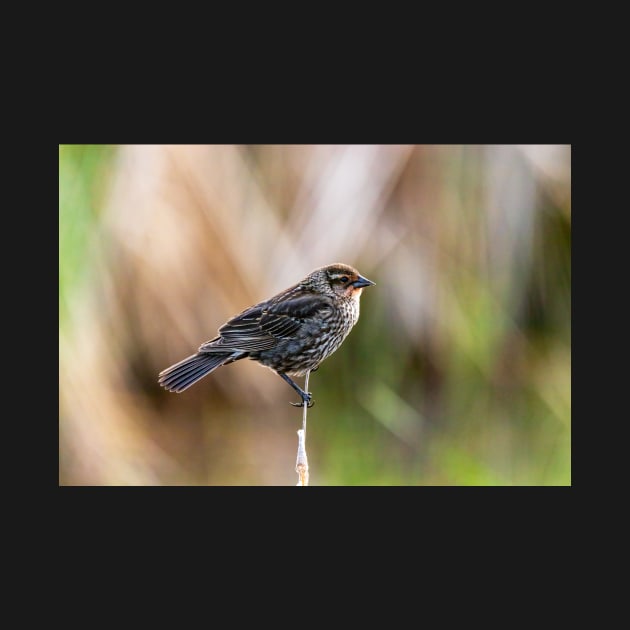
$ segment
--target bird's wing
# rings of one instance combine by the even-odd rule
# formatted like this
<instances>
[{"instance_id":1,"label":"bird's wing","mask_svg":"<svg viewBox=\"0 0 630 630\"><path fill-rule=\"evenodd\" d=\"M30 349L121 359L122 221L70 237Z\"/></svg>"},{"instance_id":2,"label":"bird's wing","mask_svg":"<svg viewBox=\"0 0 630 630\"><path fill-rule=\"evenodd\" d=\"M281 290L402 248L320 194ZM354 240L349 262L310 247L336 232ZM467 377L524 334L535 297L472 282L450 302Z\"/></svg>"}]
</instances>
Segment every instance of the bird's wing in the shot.
<instances>
[{"instance_id":1,"label":"bird's wing","mask_svg":"<svg viewBox=\"0 0 630 630\"><path fill-rule=\"evenodd\" d=\"M296 335L306 320L313 318L327 318L332 311L331 300L326 297L310 294L288 299L264 302L247 309L224 324L219 330L219 337L207 342L200 347L200 351L209 351L218 349L229 350L258 351L273 348L280 339L290 338Z\"/></svg>"},{"instance_id":2,"label":"bird's wing","mask_svg":"<svg viewBox=\"0 0 630 630\"><path fill-rule=\"evenodd\" d=\"M333 310L331 299L325 296L309 294L270 304L263 312L260 322L260 326L263 331L276 337L289 338L295 335L306 322L310 320L327 319Z\"/></svg>"}]
</instances>

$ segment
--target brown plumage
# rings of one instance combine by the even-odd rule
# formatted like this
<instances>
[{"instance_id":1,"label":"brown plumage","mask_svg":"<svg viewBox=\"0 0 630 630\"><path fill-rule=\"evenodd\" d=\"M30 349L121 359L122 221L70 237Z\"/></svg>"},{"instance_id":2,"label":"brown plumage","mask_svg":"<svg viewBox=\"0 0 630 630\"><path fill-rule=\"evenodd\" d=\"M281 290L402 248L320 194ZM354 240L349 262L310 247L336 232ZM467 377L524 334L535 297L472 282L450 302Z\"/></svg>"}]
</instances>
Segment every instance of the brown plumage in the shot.
<instances>
[{"instance_id":1,"label":"brown plumage","mask_svg":"<svg viewBox=\"0 0 630 630\"><path fill-rule=\"evenodd\" d=\"M289 376L303 376L314 370L339 347L359 318L359 301L363 288L376 284L361 276L356 269L341 263L336 263L315 270L298 283L269 299L248 308L228 321L219 328L217 337L202 344L195 354L166 369L159 374L159 384L171 392L182 392L218 367L246 358L254 360L276 372L300 394L302 401L312 405L311 394L303 391Z\"/></svg>"}]
</instances>

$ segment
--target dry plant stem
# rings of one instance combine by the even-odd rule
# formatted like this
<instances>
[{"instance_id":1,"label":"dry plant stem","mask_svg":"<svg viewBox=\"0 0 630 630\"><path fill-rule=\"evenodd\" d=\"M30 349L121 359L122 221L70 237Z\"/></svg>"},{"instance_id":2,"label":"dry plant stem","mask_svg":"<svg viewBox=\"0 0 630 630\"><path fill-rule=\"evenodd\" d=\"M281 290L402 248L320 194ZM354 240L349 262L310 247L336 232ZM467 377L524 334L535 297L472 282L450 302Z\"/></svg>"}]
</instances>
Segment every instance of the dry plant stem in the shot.
<instances>
[{"instance_id":1,"label":"dry plant stem","mask_svg":"<svg viewBox=\"0 0 630 630\"><path fill-rule=\"evenodd\" d=\"M296 471L299 475L298 486L307 486L309 477L307 456L305 446L307 413L308 407L307 401L304 401L303 406L303 424L302 429L297 431L298 435L298 448L296 466ZM306 373L305 380L304 391L308 392L308 386L310 371Z\"/></svg>"}]
</instances>

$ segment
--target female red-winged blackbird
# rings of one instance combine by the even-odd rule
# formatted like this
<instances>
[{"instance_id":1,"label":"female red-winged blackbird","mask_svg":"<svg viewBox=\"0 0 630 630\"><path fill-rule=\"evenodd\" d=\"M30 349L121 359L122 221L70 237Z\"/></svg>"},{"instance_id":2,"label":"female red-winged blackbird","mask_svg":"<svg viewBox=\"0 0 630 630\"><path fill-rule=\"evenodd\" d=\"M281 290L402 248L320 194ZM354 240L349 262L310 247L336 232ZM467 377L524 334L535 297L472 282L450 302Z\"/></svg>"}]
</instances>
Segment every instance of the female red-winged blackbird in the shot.
<instances>
[{"instance_id":1,"label":"female red-winged blackbird","mask_svg":"<svg viewBox=\"0 0 630 630\"><path fill-rule=\"evenodd\" d=\"M313 370L339 347L359 318L359 301L363 288L376 284L361 276L357 270L345 264L336 263L315 270L298 283L266 301L261 302L241 312L218 329L219 336L202 344L197 353L162 371L159 375L158 383L171 392L182 392L218 367L246 358L252 359L273 370L298 392L304 402L291 404L300 406L305 402L312 407L312 396L300 388L289 376L302 376Z\"/></svg>"}]
</instances>

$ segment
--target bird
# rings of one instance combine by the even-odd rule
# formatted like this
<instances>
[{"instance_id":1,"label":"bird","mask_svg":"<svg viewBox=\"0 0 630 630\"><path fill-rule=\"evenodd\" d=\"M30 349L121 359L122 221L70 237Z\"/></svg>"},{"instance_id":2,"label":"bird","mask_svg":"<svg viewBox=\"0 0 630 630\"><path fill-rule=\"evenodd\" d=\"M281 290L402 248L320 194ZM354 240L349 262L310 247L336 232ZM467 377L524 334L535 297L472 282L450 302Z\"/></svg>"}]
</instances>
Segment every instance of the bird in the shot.
<instances>
[{"instance_id":1,"label":"bird","mask_svg":"<svg viewBox=\"0 0 630 630\"><path fill-rule=\"evenodd\" d=\"M170 392L181 393L217 368L246 358L253 360L275 372L299 394L302 401L291 405L311 407L314 403L311 393L300 388L291 377L299 377L316 370L323 361L338 349L359 319L361 294L365 288L376 284L364 277L353 267L343 263L333 263L314 270L297 283L272 297L247 308L230 319L219 328L217 336L201 344L197 352L160 372L158 376L158 384Z\"/></svg>"}]
</instances>

